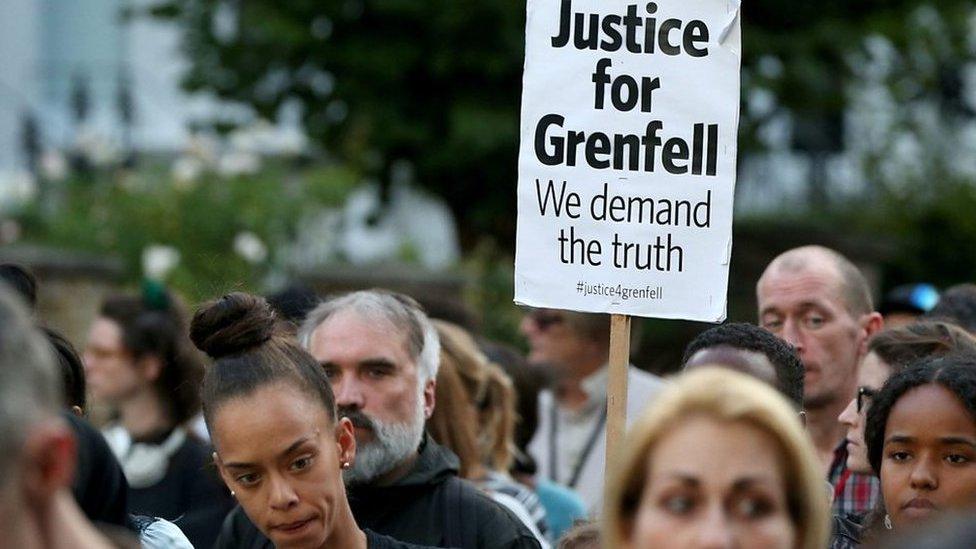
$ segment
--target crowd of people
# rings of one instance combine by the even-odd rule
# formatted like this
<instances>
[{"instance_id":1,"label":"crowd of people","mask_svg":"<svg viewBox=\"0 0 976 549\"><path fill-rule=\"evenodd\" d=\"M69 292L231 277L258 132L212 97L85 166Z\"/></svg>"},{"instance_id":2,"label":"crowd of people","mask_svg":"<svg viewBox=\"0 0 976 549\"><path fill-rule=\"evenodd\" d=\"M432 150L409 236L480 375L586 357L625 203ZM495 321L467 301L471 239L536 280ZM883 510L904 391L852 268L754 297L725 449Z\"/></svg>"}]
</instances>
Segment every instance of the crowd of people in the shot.
<instances>
[{"instance_id":1,"label":"crowd of people","mask_svg":"<svg viewBox=\"0 0 976 549\"><path fill-rule=\"evenodd\" d=\"M863 274L849 259L828 248L807 245L776 256L756 283L757 322L718 324L688 342L677 374L660 378L634 365L628 367L627 434L614 464L606 461L607 397L610 323L606 315L551 309L525 309L521 327L529 354L484 338L451 309L378 288L327 297L230 293L190 310L162 284L146 281L140 290L106 298L80 352L33 311L38 283L25 267L0 264L0 544L9 547L280 548L629 548L740 547L817 549L862 547L973 546L976 537L971 524L976 498L976 285L961 284L941 293L926 284L896 288L878 308Z\"/></svg>"}]
</instances>

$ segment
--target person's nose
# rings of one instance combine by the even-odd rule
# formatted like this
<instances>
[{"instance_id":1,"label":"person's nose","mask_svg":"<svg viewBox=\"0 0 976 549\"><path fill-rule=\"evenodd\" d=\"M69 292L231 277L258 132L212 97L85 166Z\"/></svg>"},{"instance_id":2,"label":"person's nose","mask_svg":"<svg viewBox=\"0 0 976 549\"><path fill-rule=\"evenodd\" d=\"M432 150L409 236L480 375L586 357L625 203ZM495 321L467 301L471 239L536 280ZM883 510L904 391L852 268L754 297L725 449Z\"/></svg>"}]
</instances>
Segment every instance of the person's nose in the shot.
<instances>
[{"instance_id":1,"label":"person's nose","mask_svg":"<svg viewBox=\"0 0 976 549\"><path fill-rule=\"evenodd\" d=\"M911 488L918 491L931 491L938 488L938 478L936 470L936 464L933 463L933 459L926 456L920 456L915 461L910 476L909 480Z\"/></svg>"},{"instance_id":2,"label":"person's nose","mask_svg":"<svg viewBox=\"0 0 976 549\"><path fill-rule=\"evenodd\" d=\"M333 390L335 394L337 407L347 407L358 409L362 409L365 404L365 397L363 389L360 382L353 376L344 376L339 380L332 383Z\"/></svg>"},{"instance_id":3,"label":"person's nose","mask_svg":"<svg viewBox=\"0 0 976 549\"><path fill-rule=\"evenodd\" d=\"M268 480L270 485L269 502L271 507L276 510L283 511L287 510L296 505L299 499L297 493L286 479L279 475L271 475Z\"/></svg>"},{"instance_id":4,"label":"person's nose","mask_svg":"<svg viewBox=\"0 0 976 549\"><path fill-rule=\"evenodd\" d=\"M791 318L786 318L783 323L783 328L781 332L780 337L795 348L797 353L800 354L803 349L803 335L799 323Z\"/></svg>"},{"instance_id":5,"label":"person's nose","mask_svg":"<svg viewBox=\"0 0 976 549\"><path fill-rule=\"evenodd\" d=\"M842 424L849 427L855 427L858 423L859 415L856 409L856 399L852 399L842 412L838 417L838 421Z\"/></svg>"},{"instance_id":6,"label":"person's nose","mask_svg":"<svg viewBox=\"0 0 976 549\"><path fill-rule=\"evenodd\" d=\"M732 525L727 514L720 504L716 504L709 507L696 529L697 533L696 543L694 545L695 549L731 549L737 547Z\"/></svg>"}]
</instances>

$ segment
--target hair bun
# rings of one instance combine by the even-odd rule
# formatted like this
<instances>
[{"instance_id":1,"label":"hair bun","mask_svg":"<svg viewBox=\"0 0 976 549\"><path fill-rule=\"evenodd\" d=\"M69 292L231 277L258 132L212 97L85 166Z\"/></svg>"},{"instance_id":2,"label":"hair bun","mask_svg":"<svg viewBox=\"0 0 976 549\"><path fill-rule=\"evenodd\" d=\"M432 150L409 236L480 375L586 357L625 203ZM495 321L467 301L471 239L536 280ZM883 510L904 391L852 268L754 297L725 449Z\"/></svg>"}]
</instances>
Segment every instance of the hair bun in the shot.
<instances>
[{"instance_id":1,"label":"hair bun","mask_svg":"<svg viewBox=\"0 0 976 549\"><path fill-rule=\"evenodd\" d=\"M237 354L262 344L270 339L274 333L276 324L275 314L269 304L261 297L239 292L235 292L205 304L197 311L192 320L190 328L190 338L197 347L215 360L225 356Z\"/></svg>"}]
</instances>

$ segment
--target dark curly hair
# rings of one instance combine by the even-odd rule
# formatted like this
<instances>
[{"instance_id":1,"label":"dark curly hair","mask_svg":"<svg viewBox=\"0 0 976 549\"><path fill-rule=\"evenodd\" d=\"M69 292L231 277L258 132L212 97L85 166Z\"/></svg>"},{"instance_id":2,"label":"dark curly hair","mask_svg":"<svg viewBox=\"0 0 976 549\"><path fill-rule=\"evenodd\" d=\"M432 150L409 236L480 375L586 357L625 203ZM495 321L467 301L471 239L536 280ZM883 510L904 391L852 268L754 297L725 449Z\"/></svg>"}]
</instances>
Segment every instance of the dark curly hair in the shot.
<instances>
[{"instance_id":1,"label":"dark curly hair","mask_svg":"<svg viewBox=\"0 0 976 549\"><path fill-rule=\"evenodd\" d=\"M172 420L178 425L192 418L200 409L200 387L203 375L203 359L194 349L188 337L183 309L166 290L156 290L163 293L155 296L122 294L110 297L102 304L100 315L118 324L122 333L122 345L136 359L152 356L161 360L161 372L154 384L157 393L167 407Z\"/></svg>"},{"instance_id":2,"label":"dark curly hair","mask_svg":"<svg viewBox=\"0 0 976 549\"><path fill-rule=\"evenodd\" d=\"M729 323L713 327L701 333L687 345L682 360L683 366L701 349L726 346L737 349L762 353L773 364L778 382L777 389L799 408L802 408L804 385L804 367L794 348L762 327L746 323Z\"/></svg>"},{"instance_id":3,"label":"dark curly hair","mask_svg":"<svg viewBox=\"0 0 976 549\"><path fill-rule=\"evenodd\" d=\"M899 399L912 389L929 384L936 384L953 393L966 408L974 422L976 422L976 355L965 353L956 353L940 357L927 358L892 375L873 399L868 411L865 429L865 441L867 446L869 462L876 474L880 475L884 441L888 419L893 408Z\"/></svg>"}]
</instances>

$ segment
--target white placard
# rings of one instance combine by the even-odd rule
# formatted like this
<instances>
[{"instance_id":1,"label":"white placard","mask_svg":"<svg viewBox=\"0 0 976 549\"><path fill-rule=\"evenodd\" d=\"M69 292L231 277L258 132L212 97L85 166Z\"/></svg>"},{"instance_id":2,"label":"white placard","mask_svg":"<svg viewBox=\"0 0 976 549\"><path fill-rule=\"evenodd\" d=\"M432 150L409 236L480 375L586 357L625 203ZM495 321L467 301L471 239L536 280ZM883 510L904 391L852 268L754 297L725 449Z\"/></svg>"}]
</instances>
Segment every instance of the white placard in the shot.
<instances>
[{"instance_id":1,"label":"white placard","mask_svg":"<svg viewBox=\"0 0 976 549\"><path fill-rule=\"evenodd\" d=\"M731 240L739 98L740 37L739 0L661 0L635 3L618 0L528 0L521 122L514 301L531 306L716 322L725 318Z\"/></svg>"}]
</instances>

